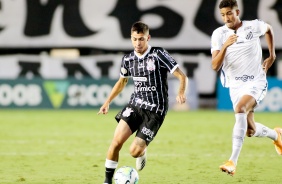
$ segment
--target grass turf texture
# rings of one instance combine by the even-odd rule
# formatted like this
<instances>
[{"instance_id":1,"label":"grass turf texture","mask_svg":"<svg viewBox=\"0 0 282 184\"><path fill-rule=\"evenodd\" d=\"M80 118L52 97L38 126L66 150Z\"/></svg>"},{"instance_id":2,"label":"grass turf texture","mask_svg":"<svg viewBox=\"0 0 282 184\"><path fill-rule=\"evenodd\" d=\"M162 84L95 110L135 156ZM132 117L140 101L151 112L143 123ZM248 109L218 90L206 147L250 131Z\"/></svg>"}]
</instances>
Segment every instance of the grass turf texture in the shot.
<instances>
[{"instance_id":1,"label":"grass turf texture","mask_svg":"<svg viewBox=\"0 0 282 184\"><path fill-rule=\"evenodd\" d=\"M104 177L104 168L105 156L116 125L114 118L117 111L112 109L108 115L97 115L97 110L39 110L35 111L27 110L0 110L0 117L0 183L5 184L23 183L38 184L102 184ZM228 183L262 183L281 183L280 166L282 162L282 157L277 154L271 140L266 138L246 138L239 160L237 171L234 177L229 176L219 171L219 165L229 158L231 151L231 136L234 119L233 112L203 111L179 112L169 111L164 123L155 139L150 145L148 151L148 163L144 170L139 172L140 184L160 184L207 183L211 184ZM282 127L282 113L256 113L256 120L272 128L280 124ZM135 159L129 155L129 146L133 137L123 146L120 155L119 167L126 165L135 166Z\"/></svg>"}]
</instances>

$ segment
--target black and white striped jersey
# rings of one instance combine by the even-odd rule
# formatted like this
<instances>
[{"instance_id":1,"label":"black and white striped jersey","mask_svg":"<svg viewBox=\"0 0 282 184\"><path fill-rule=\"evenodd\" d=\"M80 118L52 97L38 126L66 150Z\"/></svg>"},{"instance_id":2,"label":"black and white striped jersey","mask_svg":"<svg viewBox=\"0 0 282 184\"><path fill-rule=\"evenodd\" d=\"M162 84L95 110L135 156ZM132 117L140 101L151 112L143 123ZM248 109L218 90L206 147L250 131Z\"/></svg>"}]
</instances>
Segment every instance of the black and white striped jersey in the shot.
<instances>
[{"instance_id":1,"label":"black and white striped jersey","mask_svg":"<svg viewBox=\"0 0 282 184\"><path fill-rule=\"evenodd\" d=\"M120 73L121 77L132 77L134 84L135 89L130 98L129 104L158 113L162 114L166 114L168 107L168 93L167 74L168 72L173 73L178 66L177 62L174 59L166 50L160 47L153 47L149 46L146 52L142 56L138 56L133 50L130 54L125 55L122 60Z\"/></svg>"}]
</instances>

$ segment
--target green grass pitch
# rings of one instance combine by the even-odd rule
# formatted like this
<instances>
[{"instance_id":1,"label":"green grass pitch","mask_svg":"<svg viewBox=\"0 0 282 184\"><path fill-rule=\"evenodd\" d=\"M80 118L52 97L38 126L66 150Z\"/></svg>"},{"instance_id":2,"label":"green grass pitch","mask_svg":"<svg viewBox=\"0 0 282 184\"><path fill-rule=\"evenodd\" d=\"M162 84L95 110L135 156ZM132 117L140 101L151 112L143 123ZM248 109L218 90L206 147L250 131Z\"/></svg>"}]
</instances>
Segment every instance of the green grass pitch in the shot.
<instances>
[{"instance_id":1,"label":"green grass pitch","mask_svg":"<svg viewBox=\"0 0 282 184\"><path fill-rule=\"evenodd\" d=\"M102 184L104 177L104 165L106 153L116 125L114 117L118 110L110 110L109 115L97 115L97 110L0 110L0 184L7 184L23 183L28 184ZM259 184L272 183L281 183L281 172L282 156L277 155L271 140L266 138L246 138L238 163L237 171L234 177L229 176L219 171L219 165L229 158L231 151L231 135L234 122L234 116L232 112L221 112L213 110L201 110L182 112L169 111L162 127L148 149L148 161L144 170L139 172L140 184L211 184L240 183L244 184L253 183ZM255 120L273 128L282 124L282 113L275 113L257 112ZM126 165L135 166L135 159L130 156L129 149L131 139L124 145L120 153L119 167Z\"/></svg>"}]
</instances>

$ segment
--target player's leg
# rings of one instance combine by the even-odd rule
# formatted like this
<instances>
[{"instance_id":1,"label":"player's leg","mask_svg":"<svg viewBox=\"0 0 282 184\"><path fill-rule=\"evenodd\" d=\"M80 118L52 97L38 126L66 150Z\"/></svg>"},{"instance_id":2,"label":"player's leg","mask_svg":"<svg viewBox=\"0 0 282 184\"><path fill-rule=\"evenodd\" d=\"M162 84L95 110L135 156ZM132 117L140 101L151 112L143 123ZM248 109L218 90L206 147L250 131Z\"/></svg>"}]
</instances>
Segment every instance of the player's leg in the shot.
<instances>
[{"instance_id":1,"label":"player's leg","mask_svg":"<svg viewBox=\"0 0 282 184\"><path fill-rule=\"evenodd\" d=\"M135 159L136 157L136 168L139 172L140 171L145 167L147 161L147 157L146 150L147 146L146 141L136 136L130 147L130 153Z\"/></svg>"},{"instance_id":2,"label":"player's leg","mask_svg":"<svg viewBox=\"0 0 282 184\"><path fill-rule=\"evenodd\" d=\"M247 115L250 110L255 104L256 103L254 98L253 97L248 95L244 95L236 106L235 111L235 120L236 120L233 128L232 145L232 152L231 156L229 160L231 160L233 161L236 166L237 164L238 158L243 145L244 138L246 134L247 128Z\"/></svg>"},{"instance_id":3,"label":"player's leg","mask_svg":"<svg viewBox=\"0 0 282 184\"><path fill-rule=\"evenodd\" d=\"M136 168L139 172L141 170L145 167L147 160L147 147L157 134L157 133L163 122L165 116L146 110L141 110L140 115L141 116L143 117L143 121L139 127L137 131L136 136L134 140L131 145L130 150L131 155L136 158Z\"/></svg>"},{"instance_id":4,"label":"player's leg","mask_svg":"<svg viewBox=\"0 0 282 184\"><path fill-rule=\"evenodd\" d=\"M248 95L244 95L239 99L238 104L237 102L234 109L235 115L235 123L233 128L232 141L232 153L228 161L224 164L220 166L220 169L224 172L226 172L231 175L234 175L235 173L237 163L243 144L244 138L246 134L247 128L247 115L248 113L256 103L255 99L252 96Z\"/></svg>"},{"instance_id":5,"label":"player's leg","mask_svg":"<svg viewBox=\"0 0 282 184\"><path fill-rule=\"evenodd\" d=\"M254 116L254 112L252 111L250 111L247 118L248 125L247 136L250 137L267 137L275 141L275 139L276 141L278 136L276 131L274 129L270 129L270 128L260 123L256 122L255 123Z\"/></svg>"},{"instance_id":6,"label":"player's leg","mask_svg":"<svg viewBox=\"0 0 282 184\"><path fill-rule=\"evenodd\" d=\"M145 150L147 146L145 141L142 139L138 137L135 137L135 138L132 143L130 147L130 152L131 156L135 158L140 157L145 154Z\"/></svg>"},{"instance_id":7,"label":"player's leg","mask_svg":"<svg viewBox=\"0 0 282 184\"><path fill-rule=\"evenodd\" d=\"M273 140L275 145L275 148L278 154L281 155L282 153L282 144L281 135L282 131L281 128L270 129L270 128L260 123L254 121L254 112L252 111L249 112L247 120L248 121L248 125L247 136L252 137L267 137Z\"/></svg>"},{"instance_id":8,"label":"player's leg","mask_svg":"<svg viewBox=\"0 0 282 184\"><path fill-rule=\"evenodd\" d=\"M281 136L282 132L281 128L277 127L273 129L275 130L269 128L262 124L254 121L254 111L255 105L253 109L252 109L248 115L248 129L247 136L260 137L267 137L273 140L274 142L275 148L278 154L282 156L282 143ZM257 82L247 92L249 95L253 96L256 101L256 105L257 107L262 100L263 100L267 93L267 83L264 81L260 81L258 82Z\"/></svg>"},{"instance_id":9,"label":"player's leg","mask_svg":"<svg viewBox=\"0 0 282 184\"><path fill-rule=\"evenodd\" d=\"M109 147L105 164L106 169L105 174L105 179L104 183L107 184L111 184L115 169L116 169L118 165L119 153L125 141L129 138L132 133L132 132L128 125L125 121L121 119L118 124L115 130L113 139Z\"/></svg>"},{"instance_id":10,"label":"player's leg","mask_svg":"<svg viewBox=\"0 0 282 184\"><path fill-rule=\"evenodd\" d=\"M248 113L247 118L247 125L248 125L246 134L248 137L252 137L255 133L256 131L256 127L254 117L254 111L252 110Z\"/></svg>"}]
</instances>

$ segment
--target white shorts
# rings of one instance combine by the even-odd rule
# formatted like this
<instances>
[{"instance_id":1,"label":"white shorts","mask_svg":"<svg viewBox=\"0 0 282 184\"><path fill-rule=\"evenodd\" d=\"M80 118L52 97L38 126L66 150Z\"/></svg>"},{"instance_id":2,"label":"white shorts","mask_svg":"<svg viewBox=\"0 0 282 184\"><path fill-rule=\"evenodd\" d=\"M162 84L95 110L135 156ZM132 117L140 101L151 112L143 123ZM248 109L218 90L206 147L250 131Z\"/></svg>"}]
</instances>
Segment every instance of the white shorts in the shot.
<instances>
[{"instance_id":1,"label":"white shorts","mask_svg":"<svg viewBox=\"0 0 282 184\"><path fill-rule=\"evenodd\" d=\"M262 100L263 100L266 95L267 91L267 85L268 87L267 81L263 80L261 81L257 81L250 84L250 83L247 84L239 87L237 88L230 88L229 90L230 96L233 106L233 108L234 110L242 96L247 95L249 95L253 97L256 101L256 108Z\"/></svg>"}]
</instances>

